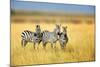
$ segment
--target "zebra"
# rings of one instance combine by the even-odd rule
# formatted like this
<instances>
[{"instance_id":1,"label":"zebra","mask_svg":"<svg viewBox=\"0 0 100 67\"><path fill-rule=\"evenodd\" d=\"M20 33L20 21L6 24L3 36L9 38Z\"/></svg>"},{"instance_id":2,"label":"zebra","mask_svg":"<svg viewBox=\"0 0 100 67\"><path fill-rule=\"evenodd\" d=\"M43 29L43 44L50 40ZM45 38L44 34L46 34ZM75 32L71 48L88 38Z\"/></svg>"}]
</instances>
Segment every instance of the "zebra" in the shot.
<instances>
[{"instance_id":1,"label":"zebra","mask_svg":"<svg viewBox=\"0 0 100 67\"><path fill-rule=\"evenodd\" d=\"M33 32L28 30L24 30L21 35L22 38L21 43L21 44L24 48L28 42L30 42L34 43L34 50L35 48L35 44L38 43L38 46L42 40L42 35L40 27L40 25L36 25L36 27L35 32Z\"/></svg>"},{"instance_id":2,"label":"zebra","mask_svg":"<svg viewBox=\"0 0 100 67\"><path fill-rule=\"evenodd\" d=\"M53 48L53 46L54 42L56 46L56 42L59 38L60 30L60 25L57 25L56 23L56 27L53 32L49 32L48 30L43 31L42 35L42 39L43 47L45 48L47 43L51 43L51 48Z\"/></svg>"},{"instance_id":3,"label":"zebra","mask_svg":"<svg viewBox=\"0 0 100 67\"><path fill-rule=\"evenodd\" d=\"M62 27L62 31L63 30L60 34L59 39L59 41L61 48L65 48L68 41L67 30L66 31L67 25L66 27Z\"/></svg>"}]
</instances>

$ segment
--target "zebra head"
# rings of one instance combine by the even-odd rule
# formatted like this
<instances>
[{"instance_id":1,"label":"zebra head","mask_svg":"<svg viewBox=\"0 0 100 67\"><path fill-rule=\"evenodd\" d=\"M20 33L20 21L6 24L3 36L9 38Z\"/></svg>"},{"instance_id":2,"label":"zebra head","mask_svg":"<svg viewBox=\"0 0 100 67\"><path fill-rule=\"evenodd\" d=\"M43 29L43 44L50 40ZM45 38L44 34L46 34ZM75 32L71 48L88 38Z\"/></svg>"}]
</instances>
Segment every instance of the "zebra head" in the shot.
<instances>
[{"instance_id":1,"label":"zebra head","mask_svg":"<svg viewBox=\"0 0 100 67\"><path fill-rule=\"evenodd\" d=\"M60 29L61 25L57 25L56 23L56 26L55 31L58 36L60 33Z\"/></svg>"},{"instance_id":2,"label":"zebra head","mask_svg":"<svg viewBox=\"0 0 100 67\"><path fill-rule=\"evenodd\" d=\"M61 25L57 25L56 23L56 29L55 27L54 31L58 38L59 38L60 32L61 34L60 29Z\"/></svg>"},{"instance_id":3,"label":"zebra head","mask_svg":"<svg viewBox=\"0 0 100 67\"><path fill-rule=\"evenodd\" d=\"M40 25L36 25L36 30L35 28L36 33L41 33L41 30Z\"/></svg>"},{"instance_id":4,"label":"zebra head","mask_svg":"<svg viewBox=\"0 0 100 67\"><path fill-rule=\"evenodd\" d=\"M65 35L67 32L67 26L64 27L63 25L62 30Z\"/></svg>"},{"instance_id":5,"label":"zebra head","mask_svg":"<svg viewBox=\"0 0 100 67\"><path fill-rule=\"evenodd\" d=\"M36 28L40 28L40 25L36 25Z\"/></svg>"}]
</instances>

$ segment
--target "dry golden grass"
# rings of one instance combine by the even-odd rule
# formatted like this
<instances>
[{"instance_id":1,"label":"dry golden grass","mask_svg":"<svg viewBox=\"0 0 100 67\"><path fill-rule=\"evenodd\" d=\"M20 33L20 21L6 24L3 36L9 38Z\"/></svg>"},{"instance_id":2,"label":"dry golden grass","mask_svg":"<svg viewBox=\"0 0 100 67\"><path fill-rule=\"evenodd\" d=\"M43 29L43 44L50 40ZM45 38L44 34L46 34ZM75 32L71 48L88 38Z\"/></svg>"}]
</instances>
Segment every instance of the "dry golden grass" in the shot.
<instances>
[{"instance_id":1,"label":"dry golden grass","mask_svg":"<svg viewBox=\"0 0 100 67\"><path fill-rule=\"evenodd\" d=\"M29 23L19 24L21 23L11 23L11 65L24 65L41 64L45 64L58 63L71 62L88 61L94 61L95 59L95 42L94 38L95 36L94 31L95 33L94 28L94 24L83 24L85 23L81 24L69 24L63 23L62 26L66 26L67 24L68 28L68 36L69 40L68 42L65 50L61 50L60 47L59 42L57 42L56 47L57 48L52 49L50 43L47 44L46 50L43 49L42 44L41 44L38 46L37 44L36 47L40 47L38 49L34 50L33 43L28 43L26 47L24 49L21 45L21 35L22 31L26 30L26 29L31 31L35 31L34 30L36 23L35 24ZM50 24L40 23L40 25L42 29L42 30L46 30L46 29L50 31L54 30L55 24Z\"/></svg>"}]
</instances>

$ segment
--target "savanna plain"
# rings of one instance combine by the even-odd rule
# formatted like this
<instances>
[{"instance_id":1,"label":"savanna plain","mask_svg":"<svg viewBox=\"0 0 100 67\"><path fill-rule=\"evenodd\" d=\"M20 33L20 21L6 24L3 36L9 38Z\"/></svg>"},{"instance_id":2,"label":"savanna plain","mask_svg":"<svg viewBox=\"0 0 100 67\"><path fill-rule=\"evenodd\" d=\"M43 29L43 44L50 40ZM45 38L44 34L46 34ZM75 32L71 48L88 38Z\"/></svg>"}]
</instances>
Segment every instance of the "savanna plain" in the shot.
<instances>
[{"instance_id":1,"label":"savanna plain","mask_svg":"<svg viewBox=\"0 0 100 67\"><path fill-rule=\"evenodd\" d=\"M46 64L59 63L76 62L90 61L94 61L95 59L95 24L93 20L91 24L87 24L86 21L80 21L83 22L78 24L63 22L65 23L60 22L56 23L46 23L42 21L40 22L35 22L34 24L34 20L31 24L30 22L32 21L25 21L25 23L16 23L13 21L11 21L11 64L12 66L21 65L27 65L42 64ZM56 48L51 48L51 47L50 43L47 44L46 49L43 49L42 43L39 44L41 45L36 45L36 49L34 49L34 45L33 43L29 43L23 48L21 44L21 33L25 30L29 30L34 32L35 30L35 28L37 24L39 24L43 32L43 30L53 31L55 27L55 24L61 24L61 26L67 26L67 33L66 31L69 40L68 41L67 45L66 45L65 49L62 50L60 46L59 41L57 41L56 46ZM13 18L12 16L11 19Z\"/></svg>"}]
</instances>

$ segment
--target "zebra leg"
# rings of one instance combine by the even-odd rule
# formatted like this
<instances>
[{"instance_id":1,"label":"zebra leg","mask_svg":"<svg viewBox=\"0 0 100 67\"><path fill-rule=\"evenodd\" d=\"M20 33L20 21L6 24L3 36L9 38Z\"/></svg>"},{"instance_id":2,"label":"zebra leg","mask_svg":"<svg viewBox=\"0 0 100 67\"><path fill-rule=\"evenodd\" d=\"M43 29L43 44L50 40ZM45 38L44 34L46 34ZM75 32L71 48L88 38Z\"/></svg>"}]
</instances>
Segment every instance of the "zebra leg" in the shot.
<instances>
[{"instance_id":1,"label":"zebra leg","mask_svg":"<svg viewBox=\"0 0 100 67\"><path fill-rule=\"evenodd\" d=\"M44 44L43 42L43 47L45 50L46 46L47 42L46 44L46 41Z\"/></svg>"},{"instance_id":2,"label":"zebra leg","mask_svg":"<svg viewBox=\"0 0 100 67\"><path fill-rule=\"evenodd\" d=\"M51 43L51 48L53 48L53 43Z\"/></svg>"},{"instance_id":3,"label":"zebra leg","mask_svg":"<svg viewBox=\"0 0 100 67\"><path fill-rule=\"evenodd\" d=\"M64 48L66 48L66 43L64 43Z\"/></svg>"},{"instance_id":4,"label":"zebra leg","mask_svg":"<svg viewBox=\"0 0 100 67\"><path fill-rule=\"evenodd\" d=\"M36 46L35 42L33 46L34 46L34 50L35 48L35 44Z\"/></svg>"},{"instance_id":5,"label":"zebra leg","mask_svg":"<svg viewBox=\"0 0 100 67\"><path fill-rule=\"evenodd\" d=\"M64 47L64 43L62 41L61 47L62 45L62 50Z\"/></svg>"},{"instance_id":6,"label":"zebra leg","mask_svg":"<svg viewBox=\"0 0 100 67\"><path fill-rule=\"evenodd\" d=\"M54 44L54 48L56 48L56 41Z\"/></svg>"},{"instance_id":7,"label":"zebra leg","mask_svg":"<svg viewBox=\"0 0 100 67\"><path fill-rule=\"evenodd\" d=\"M62 44L60 42L61 50L62 48Z\"/></svg>"},{"instance_id":8,"label":"zebra leg","mask_svg":"<svg viewBox=\"0 0 100 67\"><path fill-rule=\"evenodd\" d=\"M23 40L21 40L21 44L23 47Z\"/></svg>"},{"instance_id":9,"label":"zebra leg","mask_svg":"<svg viewBox=\"0 0 100 67\"><path fill-rule=\"evenodd\" d=\"M22 39L21 42L22 47L23 47L24 41Z\"/></svg>"},{"instance_id":10,"label":"zebra leg","mask_svg":"<svg viewBox=\"0 0 100 67\"><path fill-rule=\"evenodd\" d=\"M64 48L64 44L62 42L60 44L62 50Z\"/></svg>"},{"instance_id":11,"label":"zebra leg","mask_svg":"<svg viewBox=\"0 0 100 67\"><path fill-rule=\"evenodd\" d=\"M37 50L38 48L40 43L38 43Z\"/></svg>"},{"instance_id":12,"label":"zebra leg","mask_svg":"<svg viewBox=\"0 0 100 67\"><path fill-rule=\"evenodd\" d=\"M25 47L27 43L27 41L26 40L22 40L21 43L22 46Z\"/></svg>"}]
</instances>

